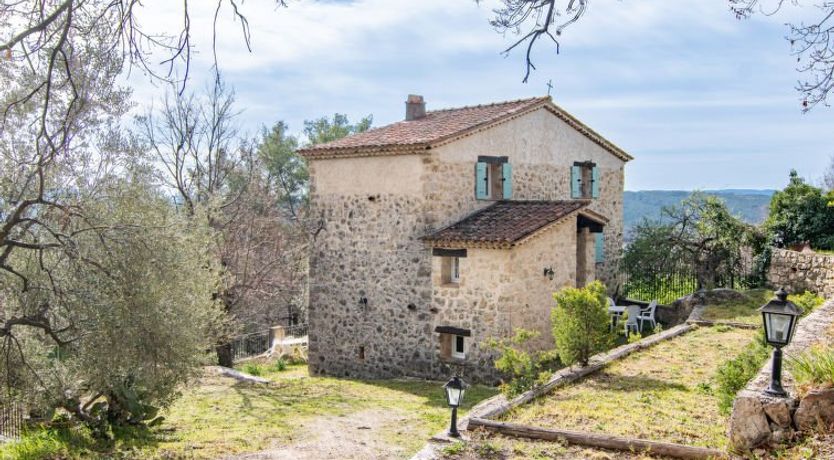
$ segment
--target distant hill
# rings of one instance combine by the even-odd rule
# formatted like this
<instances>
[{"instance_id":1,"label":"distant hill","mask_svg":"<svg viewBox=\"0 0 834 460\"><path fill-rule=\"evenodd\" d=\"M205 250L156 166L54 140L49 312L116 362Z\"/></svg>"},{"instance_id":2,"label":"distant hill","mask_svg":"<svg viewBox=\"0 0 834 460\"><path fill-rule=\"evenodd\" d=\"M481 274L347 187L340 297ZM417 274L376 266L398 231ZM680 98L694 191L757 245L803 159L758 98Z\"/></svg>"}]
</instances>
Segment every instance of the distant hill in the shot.
<instances>
[{"instance_id":1,"label":"distant hill","mask_svg":"<svg viewBox=\"0 0 834 460\"><path fill-rule=\"evenodd\" d=\"M689 195L691 191L644 190L646 191L624 191L624 218L625 236L629 235L631 229L644 218L656 220L660 218L660 212L663 207L678 204ZM767 215L771 197L775 191L771 190L725 189L721 190L706 190L702 193L716 196L724 200L733 214L737 215L747 222L757 224L763 222Z\"/></svg>"}]
</instances>

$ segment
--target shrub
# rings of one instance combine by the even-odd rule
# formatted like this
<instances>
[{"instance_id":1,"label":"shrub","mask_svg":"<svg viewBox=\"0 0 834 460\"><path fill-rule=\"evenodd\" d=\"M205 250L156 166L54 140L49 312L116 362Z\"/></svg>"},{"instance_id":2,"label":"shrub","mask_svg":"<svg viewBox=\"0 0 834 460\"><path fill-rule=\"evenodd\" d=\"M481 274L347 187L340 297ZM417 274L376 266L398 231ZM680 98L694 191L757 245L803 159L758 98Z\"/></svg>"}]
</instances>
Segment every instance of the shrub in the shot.
<instances>
[{"instance_id":1,"label":"shrub","mask_svg":"<svg viewBox=\"0 0 834 460\"><path fill-rule=\"evenodd\" d=\"M718 398L720 412L725 415L730 413L736 395L757 373L768 356L768 349L764 340L763 332L752 342L735 358L725 361L718 369L716 378L717 386L715 393Z\"/></svg>"},{"instance_id":2,"label":"shrub","mask_svg":"<svg viewBox=\"0 0 834 460\"><path fill-rule=\"evenodd\" d=\"M565 288L553 295L557 305L552 314L552 321L553 333L560 360L566 365L577 363L586 366L591 356L608 348L613 342L613 334L609 329L609 316L605 296L605 288L602 283L595 281L583 288Z\"/></svg>"},{"instance_id":3,"label":"shrub","mask_svg":"<svg viewBox=\"0 0 834 460\"><path fill-rule=\"evenodd\" d=\"M555 359L554 352L529 352L524 349L524 345L530 340L538 336L539 332L522 329L515 329L513 338L500 340L492 339L488 340L484 345L486 349L497 350L500 356L494 363L496 369L509 376L510 380L501 384L501 391L508 396L512 397L530 389L538 383L543 383L550 376L547 370L553 367Z\"/></svg>"},{"instance_id":4,"label":"shrub","mask_svg":"<svg viewBox=\"0 0 834 460\"><path fill-rule=\"evenodd\" d=\"M246 364L242 367L242 371L247 374L254 376L261 376L263 372L260 365L254 364L248 363L250 364Z\"/></svg>"},{"instance_id":5,"label":"shrub","mask_svg":"<svg viewBox=\"0 0 834 460\"><path fill-rule=\"evenodd\" d=\"M287 362L284 358L279 358L273 363L272 368L275 371L280 372L286 370L287 366Z\"/></svg>"},{"instance_id":6,"label":"shrub","mask_svg":"<svg viewBox=\"0 0 834 460\"><path fill-rule=\"evenodd\" d=\"M463 453L466 449L466 443L459 441L454 443L450 444L442 449L442 453L447 456L455 456Z\"/></svg>"},{"instance_id":7,"label":"shrub","mask_svg":"<svg viewBox=\"0 0 834 460\"><path fill-rule=\"evenodd\" d=\"M834 350L818 346L816 346L796 356L788 358L788 368L802 391L807 391L808 389L821 387L826 388L834 387Z\"/></svg>"},{"instance_id":8,"label":"shrub","mask_svg":"<svg viewBox=\"0 0 834 460\"><path fill-rule=\"evenodd\" d=\"M824 303L824 299L821 297L809 291L806 291L801 294L797 294L789 296L789 300L798 306L803 309L803 316L808 314Z\"/></svg>"}]
</instances>

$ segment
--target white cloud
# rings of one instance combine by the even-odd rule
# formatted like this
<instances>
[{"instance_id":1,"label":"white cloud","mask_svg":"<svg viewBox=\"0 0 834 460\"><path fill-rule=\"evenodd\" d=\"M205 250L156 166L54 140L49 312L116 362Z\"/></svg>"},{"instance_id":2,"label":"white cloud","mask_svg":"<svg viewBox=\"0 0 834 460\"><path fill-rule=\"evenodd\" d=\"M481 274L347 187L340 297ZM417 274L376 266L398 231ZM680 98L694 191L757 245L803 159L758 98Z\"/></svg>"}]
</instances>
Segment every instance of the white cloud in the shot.
<instances>
[{"instance_id":1,"label":"white cloud","mask_svg":"<svg viewBox=\"0 0 834 460\"><path fill-rule=\"evenodd\" d=\"M497 35L487 23L496 0L476 5L473 0L419 0L291 1L289 8L276 8L271 0L242 4L252 29L253 53L248 52L226 4L218 24L218 50L221 67L228 81L236 86L243 121L250 131L282 119L299 131L303 120L335 112L346 113L354 119L372 112L378 125L400 119L406 93L423 93L431 109L545 94L547 81L553 79L556 101L638 157L627 169L628 188L683 188L728 185L751 187L780 185L791 166L811 172L832 154L834 111L819 107L811 116L801 116L793 87L797 78L782 22L814 19L817 9L791 6L775 17L757 15L749 21L737 21L728 10L726 0L594 0L585 18L565 31L559 57L552 46L542 41L533 54L538 68L527 85L522 84L523 52L515 52L505 59L499 53L517 37ZM198 84L210 75L212 1L193 2L194 42L199 48L192 76ZM181 20L181 3L162 0L147 0L144 21L158 30L176 30ZM161 92L136 76L138 101L148 101ZM708 163L723 165L718 171L710 170Z\"/></svg>"}]
</instances>

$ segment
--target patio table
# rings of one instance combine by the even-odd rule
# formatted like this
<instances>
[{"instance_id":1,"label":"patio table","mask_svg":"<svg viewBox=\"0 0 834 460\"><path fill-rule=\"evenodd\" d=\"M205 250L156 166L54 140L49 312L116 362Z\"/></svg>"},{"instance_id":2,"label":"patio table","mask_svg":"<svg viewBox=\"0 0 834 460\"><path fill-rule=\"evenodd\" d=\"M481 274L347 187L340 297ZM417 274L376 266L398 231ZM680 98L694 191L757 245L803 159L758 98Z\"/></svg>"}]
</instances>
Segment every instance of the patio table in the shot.
<instances>
[{"instance_id":1,"label":"patio table","mask_svg":"<svg viewBox=\"0 0 834 460\"><path fill-rule=\"evenodd\" d=\"M628 308L627 306L610 306L609 304L608 311L611 317L611 330L616 330L618 320Z\"/></svg>"}]
</instances>

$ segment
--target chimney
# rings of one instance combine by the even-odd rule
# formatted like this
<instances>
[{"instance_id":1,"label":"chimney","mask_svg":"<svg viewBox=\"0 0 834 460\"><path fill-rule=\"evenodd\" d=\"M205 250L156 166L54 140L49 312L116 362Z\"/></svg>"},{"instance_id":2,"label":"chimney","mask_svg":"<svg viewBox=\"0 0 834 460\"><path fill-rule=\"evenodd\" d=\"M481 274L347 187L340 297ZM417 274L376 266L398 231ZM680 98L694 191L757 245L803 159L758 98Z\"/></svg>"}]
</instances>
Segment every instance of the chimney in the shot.
<instances>
[{"instance_id":1,"label":"chimney","mask_svg":"<svg viewBox=\"0 0 834 460\"><path fill-rule=\"evenodd\" d=\"M425 117L426 113L425 108L425 103L422 95L408 95L406 103L406 115L405 120L407 121L419 119Z\"/></svg>"}]
</instances>

